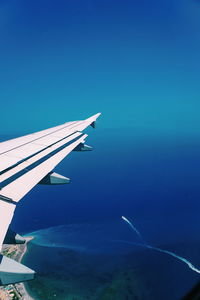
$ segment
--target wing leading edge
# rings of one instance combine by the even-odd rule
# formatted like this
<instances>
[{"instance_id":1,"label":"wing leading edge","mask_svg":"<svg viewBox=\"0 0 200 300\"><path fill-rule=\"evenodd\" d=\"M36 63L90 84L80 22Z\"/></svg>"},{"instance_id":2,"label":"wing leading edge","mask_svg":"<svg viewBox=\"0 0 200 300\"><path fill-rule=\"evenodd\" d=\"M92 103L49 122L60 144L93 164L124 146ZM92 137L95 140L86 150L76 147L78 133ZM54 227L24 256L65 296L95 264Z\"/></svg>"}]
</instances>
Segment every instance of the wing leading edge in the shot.
<instances>
[{"instance_id":1,"label":"wing leading edge","mask_svg":"<svg viewBox=\"0 0 200 300\"><path fill-rule=\"evenodd\" d=\"M12 219L17 203L37 184L41 182L49 174L57 174L52 172L53 170L70 152L79 148L87 149L88 146L84 147L84 145L87 134L81 132L89 126L95 127L95 123L100 114L99 113L85 120L70 122L45 130L28 135L15 139L0 143L0 248L1 248L7 231ZM1 272L1 264L0 266L0 274Z\"/></svg>"}]
</instances>

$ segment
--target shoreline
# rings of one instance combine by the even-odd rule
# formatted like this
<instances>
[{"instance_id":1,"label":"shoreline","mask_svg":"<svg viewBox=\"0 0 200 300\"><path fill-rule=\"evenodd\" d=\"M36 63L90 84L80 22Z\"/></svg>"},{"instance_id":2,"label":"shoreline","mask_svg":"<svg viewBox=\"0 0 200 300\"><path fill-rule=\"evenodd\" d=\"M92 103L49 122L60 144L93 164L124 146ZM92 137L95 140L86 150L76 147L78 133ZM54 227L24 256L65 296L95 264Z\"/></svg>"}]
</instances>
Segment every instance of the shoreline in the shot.
<instances>
[{"instance_id":1,"label":"shoreline","mask_svg":"<svg viewBox=\"0 0 200 300\"><path fill-rule=\"evenodd\" d=\"M35 299L31 297L27 290L24 282L20 282L22 283L18 283L14 284L14 286L17 291L21 296L21 299L26 300L35 300ZM19 258L16 260L20 263L21 263L24 257L27 252L28 248L28 243L33 239L35 238L32 236L26 236L28 237L24 237L26 241L24 245L24 249L23 250L20 254L21 254Z\"/></svg>"}]
</instances>

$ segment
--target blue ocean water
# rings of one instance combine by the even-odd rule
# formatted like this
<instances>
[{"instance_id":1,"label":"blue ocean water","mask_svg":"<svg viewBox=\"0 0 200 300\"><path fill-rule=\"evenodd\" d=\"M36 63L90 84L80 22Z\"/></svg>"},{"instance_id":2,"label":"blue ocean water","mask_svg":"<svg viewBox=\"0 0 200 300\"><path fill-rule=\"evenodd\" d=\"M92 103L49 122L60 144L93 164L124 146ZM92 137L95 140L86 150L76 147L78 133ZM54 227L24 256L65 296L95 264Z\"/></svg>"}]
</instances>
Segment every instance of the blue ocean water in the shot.
<instances>
[{"instance_id":1,"label":"blue ocean water","mask_svg":"<svg viewBox=\"0 0 200 300\"><path fill-rule=\"evenodd\" d=\"M138 238L132 231L128 231L126 226L118 220L111 220L113 222L74 224L53 227L30 233L34 238L29 247L29 252L23 262L38 271L36 279L28 284L28 289L32 295L38 299L86 299L176 299L180 299L199 278L199 274L194 272L184 263L163 253L160 253L130 244L132 241L138 243ZM199 264L199 253L200 247L199 242L189 241L178 241L174 243L156 244L162 249L169 250L190 260L194 264ZM122 240L130 243L123 243Z\"/></svg>"},{"instance_id":2,"label":"blue ocean water","mask_svg":"<svg viewBox=\"0 0 200 300\"><path fill-rule=\"evenodd\" d=\"M150 244L173 252L190 260L196 267L200 267L200 260L199 256L200 244L199 203L200 189L199 185L200 161L199 156L200 144L196 138L170 137L131 135L130 131L123 130L103 129L99 127L96 131L89 130L89 137L87 143L95 148L93 152L83 153L73 153L68 157L56 168L57 172L70 177L72 181L70 185L57 187L45 186L37 186L19 203L12 226L20 232L34 235L35 239L30 244L28 253L23 262L37 271L38 275L36 280L27 285L34 296L40 299L62 299L77 297L76 299L159 299L166 300L171 299L178 300L198 282L199 275L192 271L183 263L166 255L132 245L118 243L118 239L138 242L138 238L128 225L121 220L122 215L128 217Z\"/></svg>"}]
</instances>

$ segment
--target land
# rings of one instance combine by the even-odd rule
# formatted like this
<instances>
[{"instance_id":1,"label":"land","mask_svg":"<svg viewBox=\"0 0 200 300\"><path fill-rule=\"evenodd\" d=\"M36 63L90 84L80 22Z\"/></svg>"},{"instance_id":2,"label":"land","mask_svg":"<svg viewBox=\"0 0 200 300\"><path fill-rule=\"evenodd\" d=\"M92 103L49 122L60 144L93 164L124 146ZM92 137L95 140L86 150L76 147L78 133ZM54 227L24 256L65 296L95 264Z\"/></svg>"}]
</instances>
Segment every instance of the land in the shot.
<instances>
[{"instance_id":1,"label":"land","mask_svg":"<svg viewBox=\"0 0 200 300\"><path fill-rule=\"evenodd\" d=\"M23 283L19 283L15 284L11 284L6 286L0 286L0 300L34 300L28 293ZM16 261L21 262L23 257L25 254L27 250L27 245L29 241L33 239L34 238L30 236L25 238L26 240L25 244L13 245L3 245L3 248L1 254L15 260Z\"/></svg>"}]
</instances>

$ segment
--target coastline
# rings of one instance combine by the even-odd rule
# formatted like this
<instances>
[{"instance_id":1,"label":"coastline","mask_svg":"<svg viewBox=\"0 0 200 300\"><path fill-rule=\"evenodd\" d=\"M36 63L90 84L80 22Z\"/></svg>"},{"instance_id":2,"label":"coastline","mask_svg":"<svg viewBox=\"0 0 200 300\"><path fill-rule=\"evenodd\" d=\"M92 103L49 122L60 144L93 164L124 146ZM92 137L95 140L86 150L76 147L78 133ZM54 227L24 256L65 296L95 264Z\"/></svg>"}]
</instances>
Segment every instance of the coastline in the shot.
<instances>
[{"instance_id":1,"label":"coastline","mask_svg":"<svg viewBox=\"0 0 200 300\"><path fill-rule=\"evenodd\" d=\"M27 290L24 281L20 283L12 284L5 286L0 287L0 299L7 300L17 299L20 300L36 300L32 297L31 297ZM2 254L9 257L14 260L20 263L21 263L28 249L28 243L35 237L31 236L27 236L23 238L27 241L23 244L11 245L4 245L3 248Z\"/></svg>"},{"instance_id":2,"label":"coastline","mask_svg":"<svg viewBox=\"0 0 200 300\"><path fill-rule=\"evenodd\" d=\"M35 300L35 299L31 297L27 290L24 282L20 283L14 284L15 288L21 296L21 299L26 300ZM28 248L28 243L33 239L35 238L32 236L26 236L28 237L24 237L26 241L24 245L24 247L23 251L21 251L20 255L17 261L21 263L24 257L27 252Z\"/></svg>"}]
</instances>

